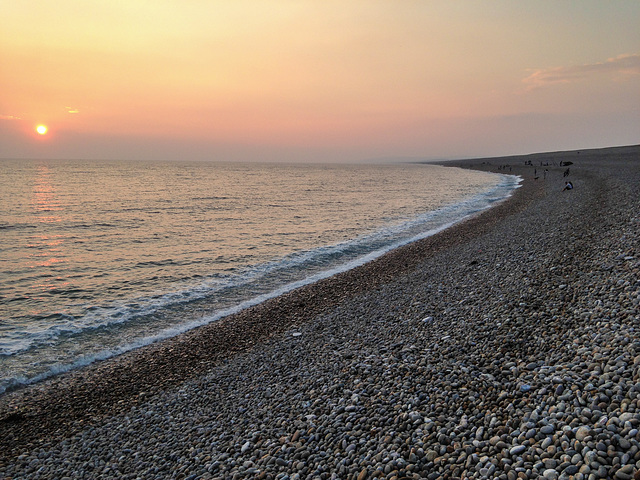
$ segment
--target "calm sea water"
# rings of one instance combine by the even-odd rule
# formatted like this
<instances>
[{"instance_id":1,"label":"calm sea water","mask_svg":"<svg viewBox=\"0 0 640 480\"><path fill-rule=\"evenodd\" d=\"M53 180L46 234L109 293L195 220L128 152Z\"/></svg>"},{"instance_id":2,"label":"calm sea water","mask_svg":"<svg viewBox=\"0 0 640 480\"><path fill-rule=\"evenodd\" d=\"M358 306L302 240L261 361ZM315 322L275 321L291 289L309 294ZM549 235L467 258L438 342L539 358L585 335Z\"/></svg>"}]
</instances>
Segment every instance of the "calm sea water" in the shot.
<instances>
[{"instance_id":1,"label":"calm sea water","mask_svg":"<svg viewBox=\"0 0 640 480\"><path fill-rule=\"evenodd\" d=\"M508 196L519 182L515 177L425 165L327 165L278 165L166 162L3 161L0 165L0 393L24 383L28 383L174 335L300 286L361 264L393 248L431 234Z\"/></svg>"}]
</instances>

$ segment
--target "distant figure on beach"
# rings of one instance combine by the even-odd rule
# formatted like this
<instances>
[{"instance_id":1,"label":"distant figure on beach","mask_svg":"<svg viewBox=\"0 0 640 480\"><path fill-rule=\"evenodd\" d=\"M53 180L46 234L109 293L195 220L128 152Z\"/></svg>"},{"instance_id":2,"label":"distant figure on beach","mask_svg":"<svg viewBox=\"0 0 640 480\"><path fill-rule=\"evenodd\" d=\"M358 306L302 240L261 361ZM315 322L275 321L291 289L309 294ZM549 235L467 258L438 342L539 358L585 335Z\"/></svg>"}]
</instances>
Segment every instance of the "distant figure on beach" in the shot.
<instances>
[{"instance_id":1,"label":"distant figure on beach","mask_svg":"<svg viewBox=\"0 0 640 480\"><path fill-rule=\"evenodd\" d=\"M570 173L570 169L568 167L564 172L563 176L565 177L569 176Z\"/></svg>"},{"instance_id":2,"label":"distant figure on beach","mask_svg":"<svg viewBox=\"0 0 640 480\"><path fill-rule=\"evenodd\" d=\"M563 191L568 190L574 189L573 188L572 182L568 181L566 182L565 183L565 187L564 185Z\"/></svg>"}]
</instances>

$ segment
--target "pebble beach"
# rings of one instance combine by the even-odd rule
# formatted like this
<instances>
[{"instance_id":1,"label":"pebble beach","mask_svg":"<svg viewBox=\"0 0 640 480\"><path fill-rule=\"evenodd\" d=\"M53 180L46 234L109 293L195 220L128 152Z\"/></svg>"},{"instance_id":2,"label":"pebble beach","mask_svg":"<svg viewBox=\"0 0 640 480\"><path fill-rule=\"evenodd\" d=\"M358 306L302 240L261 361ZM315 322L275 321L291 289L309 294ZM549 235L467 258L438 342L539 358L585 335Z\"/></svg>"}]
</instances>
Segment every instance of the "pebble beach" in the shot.
<instances>
[{"instance_id":1,"label":"pebble beach","mask_svg":"<svg viewBox=\"0 0 640 480\"><path fill-rule=\"evenodd\" d=\"M182 335L0 396L0 478L59 479L395 479L640 479L640 146L634 146L442 163L453 166L520 175L524 181L510 199L436 235L398 249L370 263L294 291ZM563 192L564 180L570 180L575 188Z\"/></svg>"}]
</instances>

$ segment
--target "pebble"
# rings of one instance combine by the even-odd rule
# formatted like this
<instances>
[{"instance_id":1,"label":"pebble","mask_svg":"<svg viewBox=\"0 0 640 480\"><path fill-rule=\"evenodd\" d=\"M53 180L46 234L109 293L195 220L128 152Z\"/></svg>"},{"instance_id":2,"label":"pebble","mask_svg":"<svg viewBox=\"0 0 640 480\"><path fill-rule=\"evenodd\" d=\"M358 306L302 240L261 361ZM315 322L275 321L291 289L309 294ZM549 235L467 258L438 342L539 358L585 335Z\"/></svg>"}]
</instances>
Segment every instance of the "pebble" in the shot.
<instances>
[{"instance_id":1,"label":"pebble","mask_svg":"<svg viewBox=\"0 0 640 480\"><path fill-rule=\"evenodd\" d=\"M522 445L518 445L518 446L513 447L509 450L509 454L512 456L516 456L521 454L522 453L526 450L526 446Z\"/></svg>"},{"instance_id":2,"label":"pebble","mask_svg":"<svg viewBox=\"0 0 640 480\"><path fill-rule=\"evenodd\" d=\"M590 427L582 426L576 430L575 436L576 440L583 442L590 434L591 432L589 428Z\"/></svg>"},{"instance_id":3,"label":"pebble","mask_svg":"<svg viewBox=\"0 0 640 480\"><path fill-rule=\"evenodd\" d=\"M551 425L545 425L540 428L540 432L545 435L550 435L554 433L555 433L555 428Z\"/></svg>"}]
</instances>

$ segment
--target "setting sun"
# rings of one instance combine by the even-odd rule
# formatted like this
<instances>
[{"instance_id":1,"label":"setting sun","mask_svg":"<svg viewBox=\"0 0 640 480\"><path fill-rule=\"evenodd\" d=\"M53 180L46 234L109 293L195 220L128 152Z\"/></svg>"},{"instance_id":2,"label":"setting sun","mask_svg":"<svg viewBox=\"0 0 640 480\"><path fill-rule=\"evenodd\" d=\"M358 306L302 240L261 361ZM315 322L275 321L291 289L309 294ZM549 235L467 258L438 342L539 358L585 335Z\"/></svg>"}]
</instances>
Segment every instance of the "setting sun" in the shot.
<instances>
[{"instance_id":1,"label":"setting sun","mask_svg":"<svg viewBox=\"0 0 640 480\"><path fill-rule=\"evenodd\" d=\"M47 126L43 125L38 125L36 128L36 132L41 135L45 135L46 134L48 130Z\"/></svg>"}]
</instances>

